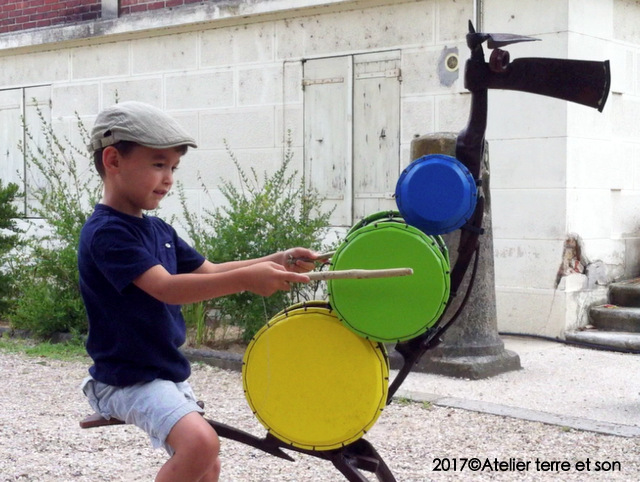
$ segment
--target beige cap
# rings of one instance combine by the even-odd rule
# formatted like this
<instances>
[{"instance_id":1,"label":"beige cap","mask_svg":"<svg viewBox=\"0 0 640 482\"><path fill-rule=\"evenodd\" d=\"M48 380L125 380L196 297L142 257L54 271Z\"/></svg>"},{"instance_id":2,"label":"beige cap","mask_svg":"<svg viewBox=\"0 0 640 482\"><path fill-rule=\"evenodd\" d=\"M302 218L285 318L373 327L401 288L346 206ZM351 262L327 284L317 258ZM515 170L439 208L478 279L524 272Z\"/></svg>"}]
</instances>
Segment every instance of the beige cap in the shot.
<instances>
[{"instance_id":1,"label":"beige cap","mask_svg":"<svg viewBox=\"0 0 640 482\"><path fill-rule=\"evenodd\" d=\"M105 109L97 115L96 122L91 133L91 143L88 147L90 152L93 152L121 141L131 141L147 147L163 149L185 145L196 148L197 144L175 120L163 111L153 106L144 103L133 101L119 103Z\"/></svg>"}]
</instances>

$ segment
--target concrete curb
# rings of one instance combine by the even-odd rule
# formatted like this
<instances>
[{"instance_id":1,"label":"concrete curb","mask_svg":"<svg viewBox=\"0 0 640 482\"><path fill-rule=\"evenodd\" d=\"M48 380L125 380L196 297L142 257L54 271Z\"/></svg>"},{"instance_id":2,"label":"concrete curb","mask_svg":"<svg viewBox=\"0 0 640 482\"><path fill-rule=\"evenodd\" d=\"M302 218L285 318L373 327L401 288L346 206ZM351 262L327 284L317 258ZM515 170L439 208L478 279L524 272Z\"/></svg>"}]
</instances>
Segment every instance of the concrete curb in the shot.
<instances>
[{"instance_id":1,"label":"concrete curb","mask_svg":"<svg viewBox=\"0 0 640 482\"><path fill-rule=\"evenodd\" d=\"M550 413L523 408L514 407L487 402L470 400L452 397L443 397L439 395L399 389L396 393L395 398L403 398L418 402L428 402L441 407L455 408L530 421L537 422L604 434L626 437L640 437L640 427L636 426L613 423Z\"/></svg>"},{"instance_id":2,"label":"concrete curb","mask_svg":"<svg viewBox=\"0 0 640 482\"><path fill-rule=\"evenodd\" d=\"M234 353L209 349L199 349L184 347L180 350L190 362L200 362L223 369L232 370L240 372L242 369L242 363L243 355Z\"/></svg>"}]
</instances>

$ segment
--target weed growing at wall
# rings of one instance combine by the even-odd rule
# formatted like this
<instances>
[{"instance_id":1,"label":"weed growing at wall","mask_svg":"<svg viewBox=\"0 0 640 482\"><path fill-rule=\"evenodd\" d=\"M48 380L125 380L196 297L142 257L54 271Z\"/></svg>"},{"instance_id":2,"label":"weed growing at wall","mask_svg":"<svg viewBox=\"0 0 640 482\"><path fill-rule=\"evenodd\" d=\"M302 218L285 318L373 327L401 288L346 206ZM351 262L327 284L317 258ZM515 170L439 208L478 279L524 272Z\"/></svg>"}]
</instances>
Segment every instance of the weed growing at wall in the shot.
<instances>
[{"instance_id":1,"label":"weed growing at wall","mask_svg":"<svg viewBox=\"0 0 640 482\"><path fill-rule=\"evenodd\" d=\"M78 148L67 138L60 138L54 131L52 126L38 109L44 143L37 144L31 131L24 125L28 141L20 147L26 158L29 176L28 202L35 217L29 221L27 245L15 261L12 273L16 281L17 293L15 304L8 317L14 327L28 330L39 336L46 337L55 332L84 333L87 329L87 319L79 290L77 260L77 249L80 231L98 199L101 191L101 185L84 147ZM89 134L78 117L77 127L84 145L88 144Z\"/></svg>"},{"instance_id":2,"label":"weed growing at wall","mask_svg":"<svg viewBox=\"0 0 640 482\"><path fill-rule=\"evenodd\" d=\"M308 189L295 171L290 169L293 154L290 134L280 167L271 175L259 175L253 167L248 173L242 169L235 155L227 145L227 152L240 178L240 185L236 186L228 179L219 187L228 205L214 209L205 209L203 217L198 217L187 208L184 192L179 185L179 189L186 229L197 248L210 260L217 263L235 260L252 259L297 246L303 246L318 250L322 248L322 240L329 224L330 212L321 212L322 200L317 192ZM258 329L275 314L291 304L314 298L318 289L318 283L313 283L308 286L297 286L290 292L279 292L267 298L246 292L209 301L205 305L205 309L196 310L197 316L192 320L196 325L209 324L213 329L227 322L241 327L243 340L248 342Z\"/></svg>"},{"instance_id":3,"label":"weed growing at wall","mask_svg":"<svg viewBox=\"0 0 640 482\"><path fill-rule=\"evenodd\" d=\"M0 179L0 317L4 318L8 310L12 305L14 285L13 278L8 272L14 250L19 247L21 242L20 235L22 231L17 225L16 220L19 216L15 202L18 195L19 188L16 184L10 183L5 186Z\"/></svg>"}]
</instances>

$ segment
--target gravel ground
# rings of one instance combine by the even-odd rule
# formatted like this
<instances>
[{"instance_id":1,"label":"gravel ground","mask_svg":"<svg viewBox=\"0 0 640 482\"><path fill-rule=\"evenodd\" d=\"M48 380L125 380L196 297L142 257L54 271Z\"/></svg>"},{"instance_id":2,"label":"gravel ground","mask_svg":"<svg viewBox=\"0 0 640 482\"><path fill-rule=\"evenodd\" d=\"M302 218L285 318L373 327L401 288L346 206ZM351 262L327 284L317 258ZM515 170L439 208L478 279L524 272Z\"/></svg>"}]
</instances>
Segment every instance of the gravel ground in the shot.
<instances>
[{"instance_id":1,"label":"gravel ground","mask_svg":"<svg viewBox=\"0 0 640 482\"><path fill-rule=\"evenodd\" d=\"M534 410L557 415L563 415L596 421L640 427L640 355L594 350L565 345L558 343L524 338L502 337L506 347L519 355L523 369L506 372L486 379L472 380L441 376L413 371L402 385L398 393L409 391L436 394L440 397L453 397Z\"/></svg>"},{"instance_id":2,"label":"gravel ground","mask_svg":"<svg viewBox=\"0 0 640 482\"><path fill-rule=\"evenodd\" d=\"M609 436L484 414L396 401L388 407L366 437L383 457L399 481L490 480L614 480L625 481L640 480L640 439ZM0 371L3 383L0 393L0 481L151 481L166 458L164 451L151 449L145 434L133 426L119 426L85 430L79 429L78 420L91 412L78 387L86 372L88 362L63 362L0 352ZM345 481L329 462L291 452L296 462L284 461L237 443L223 439L222 453L223 469L222 481ZM254 418L244 399L240 373L195 364L191 381L199 397L207 403L209 417L261 436L265 431ZM461 471L462 459L474 457L492 466L475 472L466 467ZM495 460L508 465L509 461L521 461L524 470L495 470ZM543 471L541 463L565 462L568 468ZM595 470L603 467L616 469L612 471Z\"/></svg>"}]
</instances>

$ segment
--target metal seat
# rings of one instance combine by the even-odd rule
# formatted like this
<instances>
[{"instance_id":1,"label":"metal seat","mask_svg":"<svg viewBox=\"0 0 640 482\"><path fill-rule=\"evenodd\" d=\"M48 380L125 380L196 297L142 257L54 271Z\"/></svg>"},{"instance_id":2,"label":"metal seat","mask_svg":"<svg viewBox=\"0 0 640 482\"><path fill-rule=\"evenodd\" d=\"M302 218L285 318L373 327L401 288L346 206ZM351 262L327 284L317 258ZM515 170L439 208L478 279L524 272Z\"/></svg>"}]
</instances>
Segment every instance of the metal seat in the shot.
<instances>
[{"instance_id":1,"label":"metal seat","mask_svg":"<svg viewBox=\"0 0 640 482\"><path fill-rule=\"evenodd\" d=\"M126 424L126 422L116 418L107 419L102 416L98 413L94 413L82 419L79 423L80 427L84 429L99 427L103 426L118 425ZM197 404L204 409L204 402L198 400Z\"/></svg>"}]
</instances>

